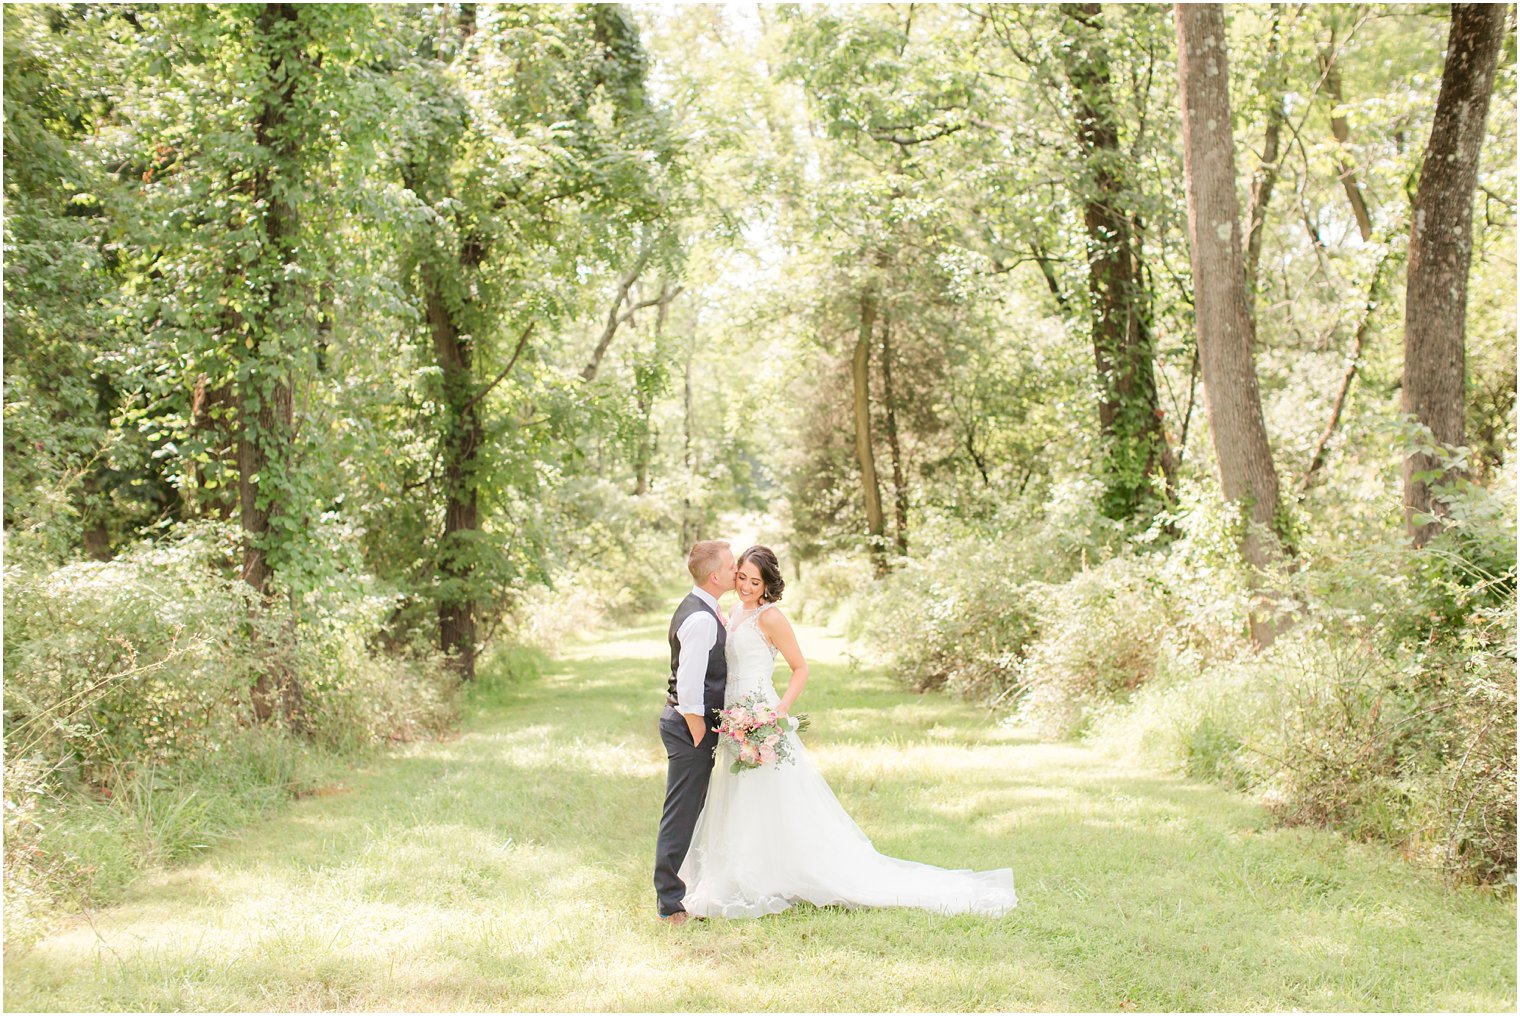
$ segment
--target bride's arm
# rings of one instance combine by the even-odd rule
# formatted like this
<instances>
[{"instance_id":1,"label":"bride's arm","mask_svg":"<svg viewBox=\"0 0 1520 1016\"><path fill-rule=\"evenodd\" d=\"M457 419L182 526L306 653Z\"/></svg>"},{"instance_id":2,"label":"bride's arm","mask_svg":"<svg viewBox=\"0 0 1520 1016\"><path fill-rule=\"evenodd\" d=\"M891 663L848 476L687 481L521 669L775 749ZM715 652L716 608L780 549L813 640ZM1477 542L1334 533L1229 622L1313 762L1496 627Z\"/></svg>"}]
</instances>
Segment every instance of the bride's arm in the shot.
<instances>
[{"instance_id":1,"label":"bride's arm","mask_svg":"<svg viewBox=\"0 0 1520 1016\"><path fill-rule=\"evenodd\" d=\"M760 628L786 660L792 671L792 676L788 686L778 705L778 711L785 716L801 694L808 680L809 669L791 625L778 609L773 608L762 612L759 621Z\"/></svg>"}]
</instances>

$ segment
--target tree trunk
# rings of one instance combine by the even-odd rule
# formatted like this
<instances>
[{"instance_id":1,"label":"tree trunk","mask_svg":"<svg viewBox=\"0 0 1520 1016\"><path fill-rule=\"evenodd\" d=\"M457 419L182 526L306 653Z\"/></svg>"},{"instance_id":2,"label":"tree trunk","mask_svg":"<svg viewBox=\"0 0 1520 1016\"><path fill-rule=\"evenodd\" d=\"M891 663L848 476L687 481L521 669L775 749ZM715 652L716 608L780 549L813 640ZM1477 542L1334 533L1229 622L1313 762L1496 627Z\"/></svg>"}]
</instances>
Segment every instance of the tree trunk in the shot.
<instances>
[{"instance_id":1,"label":"tree trunk","mask_svg":"<svg viewBox=\"0 0 1520 1016\"><path fill-rule=\"evenodd\" d=\"M908 552L908 492L906 487L895 412L895 395L892 376L892 356L890 339L891 327L890 312L884 309L882 335L882 361L885 419L892 467L895 509L895 532L897 553L904 558Z\"/></svg>"},{"instance_id":2,"label":"tree trunk","mask_svg":"<svg viewBox=\"0 0 1520 1016\"><path fill-rule=\"evenodd\" d=\"M884 520L871 433L869 390L869 371L871 343L876 314L876 295L869 283L863 290L860 299L859 329L852 358L853 412L856 453L860 471L871 556L878 575L887 571L884 540Z\"/></svg>"},{"instance_id":3,"label":"tree trunk","mask_svg":"<svg viewBox=\"0 0 1520 1016\"><path fill-rule=\"evenodd\" d=\"M235 428L236 392L223 381L213 386L205 373L197 377L192 393L190 431L212 447L216 461L222 466L224 476L234 475L237 470L237 442ZM183 492L185 515L195 518L208 511L221 520L231 519L237 509L238 488L225 483L208 491L206 484L208 478L205 465L197 459L189 466ZM235 337L242 332L242 320L230 312L223 317L224 334ZM224 409L234 414L232 419L222 413Z\"/></svg>"},{"instance_id":4,"label":"tree trunk","mask_svg":"<svg viewBox=\"0 0 1520 1016\"><path fill-rule=\"evenodd\" d=\"M1349 143L1349 129L1345 116L1337 113L1343 101L1343 93L1339 69L1335 61L1334 36L1332 29L1330 45L1322 55L1322 64L1326 87L1332 106L1330 121L1332 133L1338 144L1337 159L1340 166L1340 177L1357 223L1362 241L1370 241L1372 237L1372 226L1368 209L1356 177L1355 164L1345 146Z\"/></svg>"},{"instance_id":5,"label":"tree trunk","mask_svg":"<svg viewBox=\"0 0 1520 1016\"><path fill-rule=\"evenodd\" d=\"M684 363L683 398L683 464L686 481L683 485L681 552L685 552L695 541L699 526L693 516L690 492L693 473L692 445L693 441L693 365L695 350L695 338L687 336Z\"/></svg>"},{"instance_id":6,"label":"tree trunk","mask_svg":"<svg viewBox=\"0 0 1520 1016\"><path fill-rule=\"evenodd\" d=\"M1269 85L1271 101L1264 135L1262 159L1253 179L1247 217L1248 231L1246 262L1247 296L1254 314L1254 301L1266 215L1275 185L1280 157L1281 132L1286 120L1286 110L1279 70L1280 27L1282 4L1274 2L1267 63L1274 78Z\"/></svg>"},{"instance_id":7,"label":"tree trunk","mask_svg":"<svg viewBox=\"0 0 1520 1016\"><path fill-rule=\"evenodd\" d=\"M473 568L471 541L479 525L476 467L483 434L475 391L472 344L460 338L458 326L444 300L440 286L430 270L424 269L426 315L433 341L436 361L441 369L444 400L446 408L443 442L444 525L438 553L440 584L438 608L440 649L451 656L461 679L470 680L475 676L476 626L474 598L470 591Z\"/></svg>"},{"instance_id":8,"label":"tree trunk","mask_svg":"<svg viewBox=\"0 0 1520 1016\"><path fill-rule=\"evenodd\" d=\"M1066 48L1066 71L1075 92L1078 135L1088 176L1083 194L1095 367L1099 391L1099 422L1104 445L1104 513L1114 518L1127 518L1139 511L1151 487L1151 478L1159 464L1166 472L1171 462L1162 425L1154 369L1154 344L1150 326L1149 295L1144 285L1123 176L1124 154L1120 148L1108 58L1102 34L1100 3L1062 5L1082 44Z\"/></svg>"},{"instance_id":9,"label":"tree trunk","mask_svg":"<svg viewBox=\"0 0 1520 1016\"><path fill-rule=\"evenodd\" d=\"M1241 537L1242 556L1254 573L1279 557L1279 489L1261 408L1253 358L1254 333L1246 297L1228 86L1228 65L1222 9L1217 4L1175 5L1181 97L1185 177L1199 353L1208 410L1224 496L1242 507L1247 526ZM1259 596L1250 613L1251 636L1259 648L1271 644L1277 629L1270 593Z\"/></svg>"},{"instance_id":10,"label":"tree trunk","mask_svg":"<svg viewBox=\"0 0 1520 1016\"><path fill-rule=\"evenodd\" d=\"M1453 448L1465 444L1465 321L1473 197L1486 116L1507 13L1507 5L1453 4L1446 65L1414 204L1408 263L1402 411L1429 429L1435 444ZM1428 517L1445 514L1445 508L1433 495L1431 486L1456 479L1457 470L1444 470L1440 460L1421 451L1407 457L1403 467L1405 521L1416 547L1428 542L1440 524Z\"/></svg>"},{"instance_id":11,"label":"tree trunk","mask_svg":"<svg viewBox=\"0 0 1520 1016\"><path fill-rule=\"evenodd\" d=\"M267 721L277 709L296 729L305 729L304 692L290 656L293 615L273 602L270 544L276 539L274 522L290 510L285 485L269 475L283 473L292 459L293 423L291 360L287 337L281 334L302 312L300 287L282 269L298 258L299 212L287 196L300 175L299 140L286 126L296 87L307 71L301 40L280 37L300 18L298 4L267 4L258 18L258 29L269 51L268 81L270 89L254 125L256 145L268 152L252 183L255 207L264 207L265 250L260 259L269 279L265 294L243 341L233 345L245 362L237 395L239 500L243 535L243 579L260 594L261 611L285 610L284 635L263 648L266 668L257 679L252 698L256 718Z\"/></svg>"},{"instance_id":12,"label":"tree trunk","mask_svg":"<svg viewBox=\"0 0 1520 1016\"><path fill-rule=\"evenodd\" d=\"M480 523L478 467L484 432L479 402L510 370L530 333L526 331L505 371L491 383L478 387L467 295L451 301L448 282L469 293L469 274L477 270L488 254L489 244L454 213L459 239L458 248L439 252L427 244L419 264L425 318L442 381L443 421L439 437L442 461L443 525L436 552L438 643L462 681L475 678L477 643L476 601L473 587ZM434 208L453 195L448 180L453 148L445 144L436 158L441 165L402 162L401 173L405 186ZM452 63L477 28L476 5L464 4L459 9L444 60Z\"/></svg>"},{"instance_id":13,"label":"tree trunk","mask_svg":"<svg viewBox=\"0 0 1520 1016\"><path fill-rule=\"evenodd\" d=\"M315 344L315 362L316 370L319 375L327 375L331 369L328 357L332 336L336 305L335 287L329 278L321 283L319 289L319 316Z\"/></svg>"},{"instance_id":14,"label":"tree trunk","mask_svg":"<svg viewBox=\"0 0 1520 1016\"><path fill-rule=\"evenodd\" d=\"M649 492L649 471L653 452L652 397L643 387L635 385L635 400L639 415L639 429L637 445L635 451L635 484L632 496L643 496Z\"/></svg>"},{"instance_id":15,"label":"tree trunk","mask_svg":"<svg viewBox=\"0 0 1520 1016\"><path fill-rule=\"evenodd\" d=\"M656 449L656 435L652 421L653 395L645 385L636 383L635 388L636 399L640 413L640 428L635 467L636 475L635 496L645 495L649 489L649 476ZM668 313L668 302L660 302L657 307L655 330L655 355L660 355L663 348L662 338ZM661 292L665 292L666 286L662 281Z\"/></svg>"}]
</instances>

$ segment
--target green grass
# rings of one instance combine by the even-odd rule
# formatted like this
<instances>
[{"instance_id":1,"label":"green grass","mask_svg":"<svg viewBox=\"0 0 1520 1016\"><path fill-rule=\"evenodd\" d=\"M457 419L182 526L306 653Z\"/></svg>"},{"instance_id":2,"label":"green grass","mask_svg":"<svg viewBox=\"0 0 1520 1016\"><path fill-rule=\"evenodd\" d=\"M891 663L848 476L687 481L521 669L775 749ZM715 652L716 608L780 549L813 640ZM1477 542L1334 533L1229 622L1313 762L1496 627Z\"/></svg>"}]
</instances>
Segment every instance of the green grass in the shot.
<instances>
[{"instance_id":1,"label":"green grass","mask_svg":"<svg viewBox=\"0 0 1520 1016\"><path fill-rule=\"evenodd\" d=\"M7 851L33 852L34 863L7 866L5 893L5 940L8 948L24 948L65 914L86 904L101 905L116 901L145 871L181 861L238 834L250 824L280 811L305 788L329 784L351 765L355 752L346 757L313 748L275 730L245 730L221 742L216 754L184 760L171 768L117 766L107 773L109 798L83 789L31 799L25 823L8 824L7 836L18 835L18 842L6 841Z\"/></svg>"},{"instance_id":2,"label":"green grass","mask_svg":"<svg viewBox=\"0 0 1520 1016\"><path fill-rule=\"evenodd\" d=\"M1384 849L1347 842L1332 834L1271 828L1261 809L1222 789L1125 767L1080 744L1039 742L960 701L902 693L886 674L847 667L840 641L815 628L798 629L816 667L801 707L815 718L809 749L841 800L883 853L954 867L1013 867L1021 906L1000 921L893 910L797 909L758 921L711 921L671 929L655 920L651 862L665 768L655 723L663 691L663 623L647 623L571 645L535 679L511 676L507 657L491 660L458 737L401 748L188 863L136 883L121 903L70 923L4 962L7 1010L342 1009L463 1010L1405 1010L1513 1010L1515 1003L1514 902L1469 890L1449 892Z\"/></svg>"}]
</instances>

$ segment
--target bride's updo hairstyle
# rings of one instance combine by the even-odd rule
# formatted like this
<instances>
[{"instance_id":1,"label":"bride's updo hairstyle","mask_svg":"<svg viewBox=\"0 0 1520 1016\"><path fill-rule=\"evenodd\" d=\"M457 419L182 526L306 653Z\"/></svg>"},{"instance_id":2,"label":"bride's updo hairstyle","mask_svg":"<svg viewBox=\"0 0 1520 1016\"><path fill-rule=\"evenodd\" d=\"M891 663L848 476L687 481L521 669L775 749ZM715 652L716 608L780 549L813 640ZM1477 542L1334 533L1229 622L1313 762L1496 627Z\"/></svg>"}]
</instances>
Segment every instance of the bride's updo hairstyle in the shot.
<instances>
[{"instance_id":1,"label":"bride's updo hairstyle","mask_svg":"<svg viewBox=\"0 0 1520 1016\"><path fill-rule=\"evenodd\" d=\"M761 601L765 603L773 603L781 600L785 583L782 577L777 557L771 549L761 544L749 548L740 555L737 564L741 565L747 562L752 562L758 570L764 586Z\"/></svg>"}]
</instances>

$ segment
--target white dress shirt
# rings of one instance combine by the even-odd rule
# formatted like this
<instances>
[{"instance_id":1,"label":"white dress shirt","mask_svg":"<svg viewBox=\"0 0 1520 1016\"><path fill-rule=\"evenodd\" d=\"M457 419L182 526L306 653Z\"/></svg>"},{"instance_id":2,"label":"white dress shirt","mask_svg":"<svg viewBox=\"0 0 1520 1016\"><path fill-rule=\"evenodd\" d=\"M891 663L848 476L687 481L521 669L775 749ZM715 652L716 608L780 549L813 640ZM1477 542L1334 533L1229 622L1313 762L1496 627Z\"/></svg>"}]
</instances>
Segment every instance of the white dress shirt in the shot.
<instances>
[{"instance_id":1,"label":"white dress shirt","mask_svg":"<svg viewBox=\"0 0 1520 1016\"><path fill-rule=\"evenodd\" d=\"M680 648L676 677L677 709L681 714L705 716L704 685L709 653L716 642L718 633L718 604L716 599L703 589L693 587L692 593L711 607L711 611L698 610L689 615L676 631Z\"/></svg>"}]
</instances>

